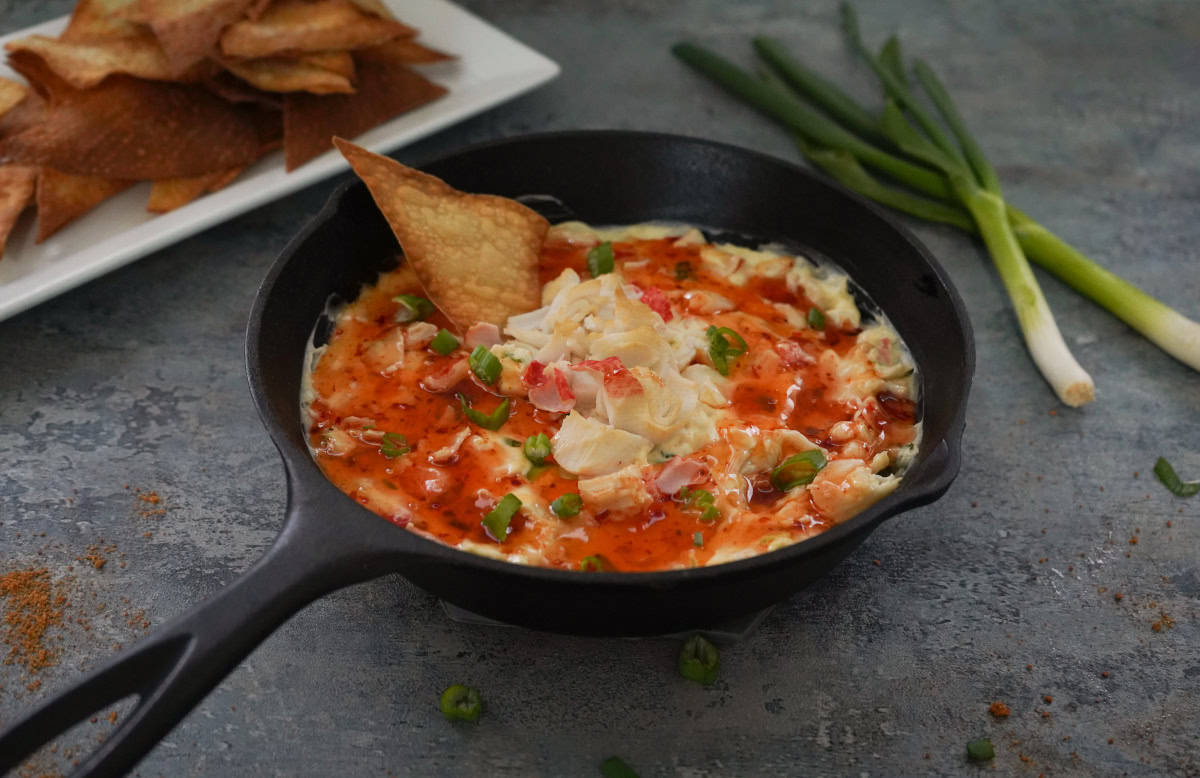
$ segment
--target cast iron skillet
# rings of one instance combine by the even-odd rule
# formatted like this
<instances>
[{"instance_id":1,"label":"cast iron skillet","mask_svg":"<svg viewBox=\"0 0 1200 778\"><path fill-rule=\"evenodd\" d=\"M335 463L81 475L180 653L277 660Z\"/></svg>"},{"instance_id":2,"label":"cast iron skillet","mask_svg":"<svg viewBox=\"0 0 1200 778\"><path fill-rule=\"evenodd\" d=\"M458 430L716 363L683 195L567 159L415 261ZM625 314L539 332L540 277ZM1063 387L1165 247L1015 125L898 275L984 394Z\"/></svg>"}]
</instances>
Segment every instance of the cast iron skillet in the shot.
<instances>
[{"instance_id":1,"label":"cast iron skillet","mask_svg":"<svg viewBox=\"0 0 1200 778\"><path fill-rule=\"evenodd\" d=\"M445 547L389 524L348 498L322 476L306 448L297 404L303 353L331 294L348 301L379 272L395 264L396 242L363 185L352 179L336 189L325 207L284 250L267 275L252 306L247 337L248 380L257 408L284 461L288 486L286 521L274 545L258 563L223 590L34 712L0 736L0 773L92 712L134 694L139 700L116 731L78 768L81 775L114 775L129 769L263 639L307 603L339 588L395 571L449 602L486 616L536 629L580 634L645 635L680 631L756 610L787 597L816 579L853 550L883 519L939 498L958 472L965 405L974 362L972 334L961 302L941 267L910 234L863 200L786 162L735 147L675 136L626 132L570 132L511 139L480 145L423 167L461 190L513 196L541 195L555 217L576 217L595 224L622 224L654 219L689 222L746 237L803 247L837 262L888 315L919 364L924 439L920 452L898 490L865 512L810 540L748 560L707 568L651 573L582 573L512 565Z\"/></svg>"}]
</instances>

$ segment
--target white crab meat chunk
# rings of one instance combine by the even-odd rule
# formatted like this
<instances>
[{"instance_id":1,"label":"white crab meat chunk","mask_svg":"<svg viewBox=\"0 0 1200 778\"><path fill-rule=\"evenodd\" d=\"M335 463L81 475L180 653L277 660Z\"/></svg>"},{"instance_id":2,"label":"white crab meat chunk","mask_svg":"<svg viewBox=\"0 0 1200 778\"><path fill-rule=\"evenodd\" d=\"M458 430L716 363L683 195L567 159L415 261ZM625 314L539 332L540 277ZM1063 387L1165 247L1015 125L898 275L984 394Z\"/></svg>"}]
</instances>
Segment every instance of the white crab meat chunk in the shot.
<instances>
[{"instance_id":1,"label":"white crab meat chunk","mask_svg":"<svg viewBox=\"0 0 1200 778\"><path fill-rule=\"evenodd\" d=\"M579 493L586 505L593 510L618 510L634 508L643 508L649 505L652 499L641 475L641 466L631 465L617 471L601 476L578 480Z\"/></svg>"},{"instance_id":2,"label":"white crab meat chunk","mask_svg":"<svg viewBox=\"0 0 1200 778\"><path fill-rule=\"evenodd\" d=\"M555 461L568 471L589 478L614 472L632 464L644 464L652 444L643 437L584 417L573 410L563 421L559 430L554 436L552 442Z\"/></svg>"},{"instance_id":3,"label":"white crab meat chunk","mask_svg":"<svg viewBox=\"0 0 1200 778\"><path fill-rule=\"evenodd\" d=\"M899 484L900 478L896 476L881 476L874 473L865 461L854 459L843 459L830 462L819 472L808 488L813 502L823 514L835 521L840 522L862 511L894 490Z\"/></svg>"}]
</instances>

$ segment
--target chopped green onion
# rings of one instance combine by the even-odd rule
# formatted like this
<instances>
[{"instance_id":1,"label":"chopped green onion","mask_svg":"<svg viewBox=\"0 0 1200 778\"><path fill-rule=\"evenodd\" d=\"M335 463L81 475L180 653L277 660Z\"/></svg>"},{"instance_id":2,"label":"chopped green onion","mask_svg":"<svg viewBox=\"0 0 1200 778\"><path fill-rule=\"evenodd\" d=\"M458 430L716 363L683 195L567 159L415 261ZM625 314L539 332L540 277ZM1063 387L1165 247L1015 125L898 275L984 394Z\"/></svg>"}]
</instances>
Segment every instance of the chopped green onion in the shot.
<instances>
[{"instance_id":1,"label":"chopped green onion","mask_svg":"<svg viewBox=\"0 0 1200 778\"><path fill-rule=\"evenodd\" d=\"M492 413L488 414L472 409L469 405L465 395L457 394L462 410L467 419L481 427L493 431L497 430L507 421L510 403L509 398L504 398Z\"/></svg>"},{"instance_id":2,"label":"chopped green onion","mask_svg":"<svg viewBox=\"0 0 1200 778\"><path fill-rule=\"evenodd\" d=\"M744 338L730 328L710 325L707 329L705 334L709 341L709 355L714 367L722 375L729 375L730 361L747 352L748 346Z\"/></svg>"},{"instance_id":3,"label":"chopped green onion","mask_svg":"<svg viewBox=\"0 0 1200 778\"><path fill-rule=\"evenodd\" d=\"M542 465L552 452L550 439L543 433L529 436L524 443L523 451L527 459L535 465Z\"/></svg>"},{"instance_id":4,"label":"chopped green onion","mask_svg":"<svg viewBox=\"0 0 1200 778\"><path fill-rule=\"evenodd\" d=\"M704 544L703 539L703 533L697 530L693 535L693 543L695 547L703 547Z\"/></svg>"},{"instance_id":5,"label":"chopped green onion","mask_svg":"<svg viewBox=\"0 0 1200 778\"><path fill-rule=\"evenodd\" d=\"M590 274L595 277L613 272L614 268L614 255L611 242L606 241L592 248L587 255L587 266Z\"/></svg>"},{"instance_id":6,"label":"chopped green onion","mask_svg":"<svg viewBox=\"0 0 1200 778\"><path fill-rule=\"evenodd\" d=\"M585 572L596 572L609 571L611 567L605 558L600 555L590 555L580 560L579 569Z\"/></svg>"},{"instance_id":7,"label":"chopped green onion","mask_svg":"<svg viewBox=\"0 0 1200 778\"><path fill-rule=\"evenodd\" d=\"M396 316L396 320L403 323L425 319L434 312L434 305L426 298L408 294L394 296L393 300L401 304L401 309Z\"/></svg>"},{"instance_id":8,"label":"chopped green onion","mask_svg":"<svg viewBox=\"0 0 1200 778\"><path fill-rule=\"evenodd\" d=\"M675 264L674 269L674 276L676 281L683 281L694 277L691 264L687 261L680 261Z\"/></svg>"},{"instance_id":9,"label":"chopped green onion","mask_svg":"<svg viewBox=\"0 0 1200 778\"><path fill-rule=\"evenodd\" d=\"M459 684L455 684L447 688L442 694L440 700L440 708L443 715L449 720L477 721L482 710L482 699L480 693L474 688Z\"/></svg>"},{"instance_id":10,"label":"chopped green onion","mask_svg":"<svg viewBox=\"0 0 1200 778\"><path fill-rule=\"evenodd\" d=\"M967 756L969 760L976 762L985 762L994 759L995 755L994 747L992 741L987 738L981 738L968 742L966 748Z\"/></svg>"},{"instance_id":11,"label":"chopped green onion","mask_svg":"<svg viewBox=\"0 0 1200 778\"><path fill-rule=\"evenodd\" d=\"M538 465L534 464L525 472L525 478L529 481L533 481L544 472L549 469L550 465Z\"/></svg>"},{"instance_id":12,"label":"chopped green onion","mask_svg":"<svg viewBox=\"0 0 1200 778\"><path fill-rule=\"evenodd\" d=\"M720 510L714 506L714 497L712 493L703 489L693 489L685 486L677 493L680 499L690 508L698 510L700 520L704 522L710 522L720 517Z\"/></svg>"},{"instance_id":13,"label":"chopped green onion","mask_svg":"<svg viewBox=\"0 0 1200 778\"><path fill-rule=\"evenodd\" d=\"M1180 497L1190 497L1200 492L1200 481L1184 482L1180 479L1173 467L1165 458L1159 457L1155 465L1153 471L1163 485L1174 495Z\"/></svg>"},{"instance_id":14,"label":"chopped green onion","mask_svg":"<svg viewBox=\"0 0 1200 778\"><path fill-rule=\"evenodd\" d=\"M383 434L380 447L380 451L386 458L394 458L410 452L411 449L406 438L403 434L391 432L387 432Z\"/></svg>"},{"instance_id":15,"label":"chopped green onion","mask_svg":"<svg viewBox=\"0 0 1200 778\"><path fill-rule=\"evenodd\" d=\"M384 485L390 489L394 490L398 490L398 486L391 481L387 479L383 479Z\"/></svg>"},{"instance_id":16,"label":"chopped green onion","mask_svg":"<svg viewBox=\"0 0 1200 778\"><path fill-rule=\"evenodd\" d=\"M639 778L638 773L630 766L619 757L613 756L604 760L600 766L600 771L603 778Z\"/></svg>"},{"instance_id":17,"label":"chopped green onion","mask_svg":"<svg viewBox=\"0 0 1200 778\"><path fill-rule=\"evenodd\" d=\"M819 449L813 449L790 456L771 472L770 479L773 486L780 491L787 491L798 486L812 482L818 473L827 463L824 453Z\"/></svg>"},{"instance_id":18,"label":"chopped green onion","mask_svg":"<svg viewBox=\"0 0 1200 778\"><path fill-rule=\"evenodd\" d=\"M445 356L450 354L458 347L459 343L458 339L451 333L444 328L439 330L430 343L430 348L440 355Z\"/></svg>"},{"instance_id":19,"label":"chopped green onion","mask_svg":"<svg viewBox=\"0 0 1200 778\"><path fill-rule=\"evenodd\" d=\"M826 318L824 313L818 307L811 307L807 315L807 321L810 327L815 330L822 330L825 328Z\"/></svg>"},{"instance_id":20,"label":"chopped green onion","mask_svg":"<svg viewBox=\"0 0 1200 778\"><path fill-rule=\"evenodd\" d=\"M550 505L551 512L556 516L563 518L576 516L580 512L582 505L582 500L579 494L573 493L566 493L555 499Z\"/></svg>"},{"instance_id":21,"label":"chopped green onion","mask_svg":"<svg viewBox=\"0 0 1200 778\"><path fill-rule=\"evenodd\" d=\"M481 522L490 537L499 542L503 542L508 536L510 522L522 505L521 501L514 495L510 493L505 495L492 510L485 515Z\"/></svg>"},{"instance_id":22,"label":"chopped green onion","mask_svg":"<svg viewBox=\"0 0 1200 778\"><path fill-rule=\"evenodd\" d=\"M500 361L486 346L477 345L468 358L468 364L476 376L484 383L489 385L495 383L501 374L502 368Z\"/></svg>"},{"instance_id":23,"label":"chopped green onion","mask_svg":"<svg viewBox=\"0 0 1200 778\"><path fill-rule=\"evenodd\" d=\"M701 635L694 635L683 644L678 659L679 672L683 677L708 686L716 679L719 666L719 654L717 648Z\"/></svg>"},{"instance_id":24,"label":"chopped green onion","mask_svg":"<svg viewBox=\"0 0 1200 778\"><path fill-rule=\"evenodd\" d=\"M514 438L507 437L503 439L505 444L511 447L516 447L518 448L522 446L522 442Z\"/></svg>"}]
</instances>

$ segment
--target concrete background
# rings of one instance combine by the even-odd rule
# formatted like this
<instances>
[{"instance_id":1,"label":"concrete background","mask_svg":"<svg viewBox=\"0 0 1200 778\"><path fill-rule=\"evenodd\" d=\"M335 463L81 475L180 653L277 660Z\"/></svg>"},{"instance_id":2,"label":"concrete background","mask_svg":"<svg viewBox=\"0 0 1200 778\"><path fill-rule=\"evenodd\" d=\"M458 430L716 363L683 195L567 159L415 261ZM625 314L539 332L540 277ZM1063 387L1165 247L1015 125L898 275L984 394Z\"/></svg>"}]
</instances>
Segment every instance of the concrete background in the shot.
<instances>
[{"instance_id":1,"label":"concrete background","mask_svg":"<svg viewBox=\"0 0 1200 778\"><path fill-rule=\"evenodd\" d=\"M1173 498L1150 475L1156 456L1167 455L1185 479L1200 478L1200 377L1052 278L1043 287L1069 343L1096 380L1098 400L1083 410L1061 408L1027 358L999 281L979 245L953 231L909 222L953 276L971 312L979 349L961 476L940 502L889 521L827 579L776 607L749 637L723 649L720 681L706 689L676 676L676 640L581 639L452 622L433 599L397 575L339 592L307 608L268 640L152 752L138 775L597 775L600 760L618 754L645 775L1200 775L1200 499ZM330 180L211 229L0 324L0 572L45 564L69 594L68 624L52 632L61 662L32 679L14 665L0 665L0 725L226 584L263 552L280 524L284 500L282 468L251 406L243 373L243 327L257 282L282 246L323 203ZM864 33L874 45L898 31L908 52L936 64L1016 203L1099 261L1195 318L1200 304L1200 4L1181 2L1035 2L859 2ZM558 81L396 154L409 162L480 140L554 128L632 128L700 135L797 159L786 135L685 70L666 51L677 39L692 38L748 64L752 35L772 33L864 99L875 97L868 74L845 51L833 2L622 2L475 0L464 5L562 64ZM453 681L480 687L488 709L476 725L451 725L438 714L437 696ZM11 31L69 11L69 2L0 3L0 31ZM980 735L996 742L997 759L986 769L967 765L963 746ZM66 771L65 745L28 766L26 773ZM74 736L92 742L109 728L106 710ZM1004 721L987 714L996 699L1012 707ZM108 560L102 569L77 559L93 552Z\"/></svg>"}]
</instances>

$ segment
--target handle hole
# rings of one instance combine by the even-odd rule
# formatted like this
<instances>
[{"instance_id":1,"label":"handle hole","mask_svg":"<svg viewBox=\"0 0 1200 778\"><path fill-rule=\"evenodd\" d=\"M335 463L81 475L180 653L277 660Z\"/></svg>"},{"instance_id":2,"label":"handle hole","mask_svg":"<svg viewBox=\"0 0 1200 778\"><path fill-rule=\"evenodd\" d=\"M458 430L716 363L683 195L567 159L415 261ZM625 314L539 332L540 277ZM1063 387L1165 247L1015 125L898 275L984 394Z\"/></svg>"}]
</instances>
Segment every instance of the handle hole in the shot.
<instances>
[{"instance_id":1,"label":"handle hole","mask_svg":"<svg viewBox=\"0 0 1200 778\"><path fill-rule=\"evenodd\" d=\"M13 775L69 775L105 742L137 706L141 695L130 694L111 704L105 704L92 711L81 716L73 726L46 743L21 763Z\"/></svg>"}]
</instances>

